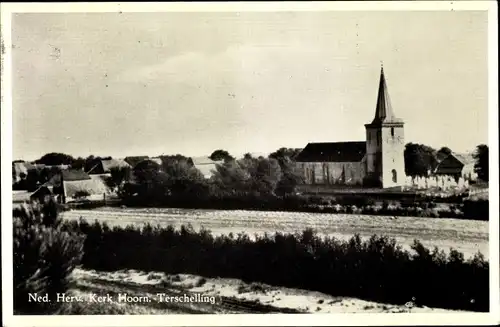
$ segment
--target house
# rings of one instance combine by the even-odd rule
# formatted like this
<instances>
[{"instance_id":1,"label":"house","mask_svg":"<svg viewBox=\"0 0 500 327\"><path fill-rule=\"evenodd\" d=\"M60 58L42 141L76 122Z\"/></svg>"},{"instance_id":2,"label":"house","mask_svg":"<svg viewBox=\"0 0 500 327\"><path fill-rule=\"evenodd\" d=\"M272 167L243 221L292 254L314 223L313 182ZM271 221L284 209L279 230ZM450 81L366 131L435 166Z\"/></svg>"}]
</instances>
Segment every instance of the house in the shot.
<instances>
[{"instance_id":1,"label":"house","mask_svg":"<svg viewBox=\"0 0 500 327\"><path fill-rule=\"evenodd\" d=\"M404 122L395 116L390 99L383 67L382 66L379 79L377 102L375 110L375 116L371 123L365 124L366 134L366 141L312 143L309 143L299 154L296 159L296 164L304 175L306 185L357 185L374 186L383 188L400 187L404 185L406 179L404 165Z\"/></svg>"},{"instance_id":2,"label":"house","mask_svg":"<svg viewBox=\"0 0 500 327\"><path fill-rule=\"evenodd\" d=\"M127 163L133 168L134 168L138 165L137 164L145 160L149 159L149 156L128 156L130 157L125 157L124 160Z\"/></svg>"},{"instance_id":3,"label":"house","mask_svg":"<svg viewBox=\"0 0 500 327\"><path fill-rule=\"evenodd\" d=\"M13 204L14 203L21 203L28 202L30 199L31 193L27 191L23 190L13 190L12 195Z\"/></svg>"},{"instance_id":4,"label":"house","mask_svg":"<svg viewBox=\"0 0 500 327\"><path fill-rule=\"evenodd\" d=\"M112 169L119 168L131 168L131 165L126 162L125 160L117 159L101 159L87 172L88 174L99 175L106 174L110 174Z\"/></svg>"},{"instance_id":5,"label":"house","mask_svg":"<svg viewBox=\"0 0 500 327\"><path fill-rule=\"evenodd\" d=\"M216 170L216 165L219 164L223 164L223 161L215 161L206 156L203 156L199 157L191 157L194 167L198 169L206 179L210 179L213 175Z\"/></svg>"},{"instance_id":6,"label":"house","mask_svg":"<svg viewBox=\"0 0 500 327\"><path fill-rule=\"evenodd\" d=\"M471 154L460 154L452 152L453 153L446 154L439 152L436 157L438 162L437 166L433 173L434 175L449 176L453 177L457 181L461 176L464 180L473 181L477 179L477 175L474 171L474 167L475 161Z\"/></svg>"},{"instance_id":7,"label":"house","mask_svg":"<svg viewBox=\"0 0 500 327\"><path fill-rule=\"evenodd\" d=\"M40 203L46 203L49 198L53 196L53 192L52 187L44 185L40 187L35 191L36 192L31 193L30 198L31 201L36 201Z\"/></svg>"},{"instance_id":8,"label":"house","mask_svg":"<svg viewBox=\"0 0 500 327\"><path fill-rule=\"evenodd\" d=\"M97 201L105 200L107 195L111 195L111 192L105 183L102 177L97 175L92 176L80 170L63 170L60 174L56 175L44 185L44 186L53 188L53 194L61 196L61 202L65 203L82 200Z\"/></svg>"},{"instance_id":9,"label":"house","mask_svg":"<svg viewBox=\"0 0 500 327\"><path fill-rule=\"evenodd\" d=\"M28 162L13 162L12 165L12 183L14 184L26 178L29 172L29 171L37 169L36 168L36 166Z\"/></svg>"}]
</instances>

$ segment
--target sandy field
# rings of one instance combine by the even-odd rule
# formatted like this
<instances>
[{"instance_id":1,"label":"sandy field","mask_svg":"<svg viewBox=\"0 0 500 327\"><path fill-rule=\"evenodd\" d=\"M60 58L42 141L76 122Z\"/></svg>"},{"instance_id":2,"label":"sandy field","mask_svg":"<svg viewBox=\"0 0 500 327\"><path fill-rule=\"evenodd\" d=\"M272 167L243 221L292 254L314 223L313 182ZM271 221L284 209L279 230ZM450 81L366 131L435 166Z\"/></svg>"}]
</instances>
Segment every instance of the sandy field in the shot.
<instances>
[{"instance_id":1,"label":"sandy field","mask_svg":"<svg viewBox=\"0 0 500 327\"><path fill-rule=\"evenodd\" d=\"M358 313L434 313L459 312L445 309L436 309L418 305L418 299L409 306L385 304L352 298L336 297L321 293L289 288L277 287L259 283L248 284L236 279L206 278L189 274L168 275L156 272L144 272L131 270L112 272L98 272L90 270L77 269L72 273L77 285L68 293L87 299L82 304L69 304L65 306L65 314L76 313L83 309L86 313L103 314L155 314L218 313ZM185 296L192 296L198 294L200 301L188 303L173 302L167 303L161 300L167 296ZM89 300L94 293L103 296L109 295L113 299L113 303L93 303ZM121 294L131 298L145 298L150 301L134 302L119 302L117 297ZM213 304L207 299L213 298Z\"/></svg>"},{"instance_id":2,"label":"sandy field","mask_svg":"<svg viewBox=\"0 0 500 327\"><path fill-rule=\"evenodd\" d=\"M112 226L141 225L148 223L155 225L173 225L178 227L182 225L191 224L196 231L202 227L211 231L215 235L244 232L252 236L256 234L280 232L299 232L307 228L312 228L320 234L333 236L342 239L351 238L356 232L363 237L369 237L374 234L387 236L395 239L405 248L409 249L414 240L418 238L426 247L436 247L446 251L453 247L463 253L466 257L470 257L479 251L484 254L487 260L489 254L488 243L488 222L456 219L408 217L380 216L289 212L277 212L234 210L216 210L153 208L142 209L122 208L100 208L92 210L73 210L62 213L63 218L71 220L82 217L90 222L96 221L105 222Z\"/></svg>"}]
</instances>

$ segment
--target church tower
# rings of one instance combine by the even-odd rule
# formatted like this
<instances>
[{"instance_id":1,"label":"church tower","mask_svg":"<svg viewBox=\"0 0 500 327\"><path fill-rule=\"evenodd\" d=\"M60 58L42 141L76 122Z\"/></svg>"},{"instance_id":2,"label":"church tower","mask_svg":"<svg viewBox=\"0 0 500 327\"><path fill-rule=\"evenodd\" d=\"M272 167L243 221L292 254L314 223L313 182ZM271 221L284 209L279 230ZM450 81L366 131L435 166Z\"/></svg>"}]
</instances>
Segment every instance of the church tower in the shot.
<instances>
[{"instance_id":1,"label":"church tower","mask_svg":"<svg viewBox=\"0 0 500 327\"><path fill-rule=\"evenodd\" d=\"M405 173L404 154L405 143L404 142L404 122L395 116L393 110L388 93L383 66L381 70L377 101L375 116L371 123L365 125L366 131L366 171L368 180L372 185L384 188L399 186L404 185L406 177Z\"/></svg>"}]
</instances>

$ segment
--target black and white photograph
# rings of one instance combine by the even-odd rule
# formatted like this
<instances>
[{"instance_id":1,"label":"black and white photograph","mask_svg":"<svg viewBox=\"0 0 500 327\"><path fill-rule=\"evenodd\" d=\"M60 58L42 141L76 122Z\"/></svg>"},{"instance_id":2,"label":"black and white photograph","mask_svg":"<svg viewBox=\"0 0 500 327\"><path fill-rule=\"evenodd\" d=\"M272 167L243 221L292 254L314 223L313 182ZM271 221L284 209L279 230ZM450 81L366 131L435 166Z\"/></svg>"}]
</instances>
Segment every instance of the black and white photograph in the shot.
<instances>
[{"instance_id":1,"label":"black and white photograph","mask_svg":"<svg viewBox=\"0 0 500 327\"><path fill-rule=\"evenodd\" d=\"M497 4L493 1L365 2L348 2L190 3L2 4L2 225L3 307L5 326L152 325L332 324L362 322L366 324L440 324L440 320L457 323L499 323L498 121Z\"/></svg>"}]
</instances>

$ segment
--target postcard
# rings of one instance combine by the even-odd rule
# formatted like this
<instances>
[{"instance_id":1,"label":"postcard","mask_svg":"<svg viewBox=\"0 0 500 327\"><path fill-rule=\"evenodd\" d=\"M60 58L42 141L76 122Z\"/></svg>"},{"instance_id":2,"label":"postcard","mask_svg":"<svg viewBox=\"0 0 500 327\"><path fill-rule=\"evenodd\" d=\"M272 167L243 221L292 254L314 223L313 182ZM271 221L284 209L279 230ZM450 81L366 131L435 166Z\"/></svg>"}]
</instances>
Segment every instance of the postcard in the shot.
<instances>
[{"instance_id":1,"label":"postcard","mask_svg":"<svg viewBox=\"0 0 500 327\"><path fill-rule=\"evenodd\" d=\"M3 320L5 326L60 326L419 325L499 324L498 113L498 65L497 4L493 1L407 1L357 2L18 3L2 5L2 202Z\"/></svg>"}]
</instances>

